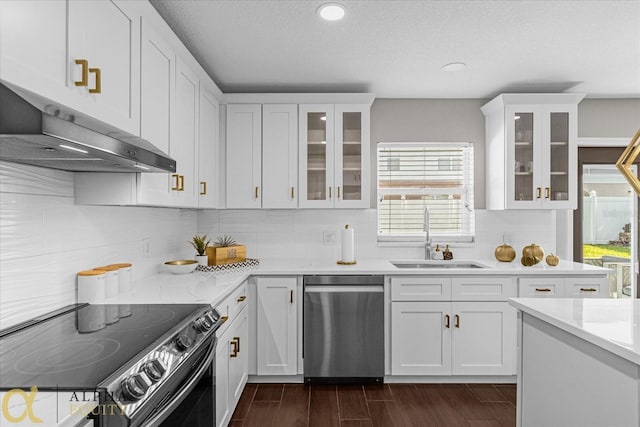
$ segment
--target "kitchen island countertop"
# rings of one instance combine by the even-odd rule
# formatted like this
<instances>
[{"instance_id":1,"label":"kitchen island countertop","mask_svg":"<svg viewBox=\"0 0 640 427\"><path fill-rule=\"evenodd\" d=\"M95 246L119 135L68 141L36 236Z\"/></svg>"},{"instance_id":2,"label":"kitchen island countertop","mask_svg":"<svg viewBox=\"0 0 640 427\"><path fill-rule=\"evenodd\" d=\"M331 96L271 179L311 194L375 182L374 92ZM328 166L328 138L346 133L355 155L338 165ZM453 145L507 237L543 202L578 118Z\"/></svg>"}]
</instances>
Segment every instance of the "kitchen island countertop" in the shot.
<instances>
[{"instance_id":1,"label":"kitchen island countertop","mask_svg":"<svg viewBox=\"0 0 640 427\"><path fill-rule=\"evenodd\" d=\"M510 300L511 305L523 312L561 329L586 341L640 366L640 300L636 299L580 298L555 298L551 299L535 298L515 298Z\"/></svg>"}]
</instances>

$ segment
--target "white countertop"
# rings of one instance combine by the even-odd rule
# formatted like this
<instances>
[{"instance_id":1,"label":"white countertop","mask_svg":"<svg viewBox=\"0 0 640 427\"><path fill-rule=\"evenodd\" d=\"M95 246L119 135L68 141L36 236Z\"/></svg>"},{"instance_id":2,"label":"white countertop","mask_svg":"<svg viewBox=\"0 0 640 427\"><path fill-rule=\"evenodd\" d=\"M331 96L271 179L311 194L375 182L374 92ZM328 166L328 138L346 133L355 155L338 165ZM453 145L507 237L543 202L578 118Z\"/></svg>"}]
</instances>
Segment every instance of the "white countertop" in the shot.
<instances>
[{"instance_id":1,"label":"white countertop","mask_svg":"<svg viewBox=\"0 0 640 427\"><path fill-rule=\"evenodd\" d=\"M132 291L106 300L108 304L118 304L153 303L158 304L181 303L207 303L215 306L225 298L241 283L251 275L353 274L414 275L434 275L511 275L607 275L611 270L584 264L562 261L555 267L541 264L531 267L525 267L516 262L502 263L494 260L478 262L487 266L487 268L440 268L418 269L401 269L394 266L386 259L361 259L354 265L339 265L335 262L325 262L306 259L261 259L258 267L235 272L213 273L195 271L189 274L177 275L164 272L136 281L132 285ZM461 263L466 260L454 260Z\"/></svg>"},{"instance_id":2,"label":"white countertop","mask_svg":"<svg viewBox=\"0 0 640 427\"><path fill-rule=\"evenodd\" d=\"M640 299L609 299L587 298L582 299L562 298L516 298L510 300L511 305L526 313L600 347L634 363L640 366Z\"/></svg>"},{"instance_id":3,"label":"white countertop","mask_svg":"<svg viewBox=\"0 0 640 427\"><path fill-rule=\"evenodd\" d=\"M311 259L260 259L260 266L250 274L258 275L291 274L295 275L304 274L375 274L396 275L449 274L472 275L592 275L600 274L605 275L613 272L613 270L575 262L561 260L558 266L552 267L543 262L531 267L526 267L515 260L509 263L500 262L496 260L476 260L454 259L453 262L476 262L484 265L488 268L446 268L406 269L398 268L391 264L391 261L416 262L425 261L421 259L361 259L354 265L339 265L335 262L310 260Z\"/></svg>"},{"instance_id":4,"label":"white countertop","mask_svg":"<svg viewBox=\"0 0 640 427\"><path fill-rule=\"evenodd\" d=\"M188 274L172 274L167 272L158 274L132 283L132 291L105 300L107 304L180 304L195 303L210 304L214 307L225 299L230 294L245 280L250 276L251 271L218 274L195 271Z\"/></svg>"}]
</instances>

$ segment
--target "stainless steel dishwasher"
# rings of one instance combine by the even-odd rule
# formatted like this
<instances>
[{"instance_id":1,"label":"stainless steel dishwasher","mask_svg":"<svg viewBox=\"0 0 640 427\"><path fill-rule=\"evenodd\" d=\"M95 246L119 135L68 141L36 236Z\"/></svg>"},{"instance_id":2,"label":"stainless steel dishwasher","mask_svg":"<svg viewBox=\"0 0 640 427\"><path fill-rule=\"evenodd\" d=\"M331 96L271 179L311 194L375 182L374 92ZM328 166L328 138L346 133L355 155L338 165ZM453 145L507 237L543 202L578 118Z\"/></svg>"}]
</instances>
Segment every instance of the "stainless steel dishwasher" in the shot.
<instances>
[{"instance_id":1,"label":"stainless steel dishwasher","mask_svg":"<svg viewBox=\"0 0 640 427\"><path fill-rule=\"evenodd\" d=\"M384 375L384 319L383 276L367 275L342 275L338 276L314 275L304 277L304 332L303 341L304 375L305 383L382 383Z\"/></svg>"}]
</instances>

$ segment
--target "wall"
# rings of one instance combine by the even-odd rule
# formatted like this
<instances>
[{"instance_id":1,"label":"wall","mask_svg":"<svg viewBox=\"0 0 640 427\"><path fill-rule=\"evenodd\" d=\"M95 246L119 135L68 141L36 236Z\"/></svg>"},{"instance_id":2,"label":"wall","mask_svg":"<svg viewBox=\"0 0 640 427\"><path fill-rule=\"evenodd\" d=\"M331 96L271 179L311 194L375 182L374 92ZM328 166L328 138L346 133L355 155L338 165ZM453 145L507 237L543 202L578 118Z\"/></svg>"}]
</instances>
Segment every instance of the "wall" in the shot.
<instances>
[{"instance_id":1,"label":"wall","mask_svg":"<svg viewBox=\"0 0 640 427\"><path fill-rule=\"evenodd\" d=\"M630 138L640 129L640 99L636 98L634 99L585 99L578 105L578 137Z\"/></svg>"},{"instance_id":2,"label":"wall","mask_svg":"<svg viewBox=\"0 0 640 427\"><path fill-rule=\"evenodd\" d=\"M376 165L376 143L381 142L474 142L474 179L475 193L474 206L479 209L485 208L485 164L485 135L484 116L479 108L489 100L469 99L375 99L371 109L371 195L372 207L375 207L377 182Z\"/></svg>"},{"instance_id":3,"label":"wall","mask_svg":"<svg viewBox=\"0 0 640 427\"><path fill-rule=\"evenodd\" d=\"M193 235L196 225L196 212L188 210L128 207L75 206L73 195L73 173L0 162L0 329L49 311L76 302L76 272L111 263L130 262L134 264L133 279L145 277L159 270L163 261L192 256L186 240ZM150 239L151 257L142 257L142 238Z\"/></svg>"}]
</instances>

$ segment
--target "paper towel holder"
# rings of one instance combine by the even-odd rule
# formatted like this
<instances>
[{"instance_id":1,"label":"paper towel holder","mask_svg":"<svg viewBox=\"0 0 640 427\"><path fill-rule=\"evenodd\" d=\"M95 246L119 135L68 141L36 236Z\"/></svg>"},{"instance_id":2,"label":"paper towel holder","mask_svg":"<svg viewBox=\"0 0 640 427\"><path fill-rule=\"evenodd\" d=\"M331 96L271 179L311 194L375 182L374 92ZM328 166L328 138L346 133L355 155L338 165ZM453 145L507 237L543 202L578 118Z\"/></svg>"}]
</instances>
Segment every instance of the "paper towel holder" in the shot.
<instances>
[{"instance_id":1,"label":"paper towel holder","mask_svg":"<svg viewBox=\"0 0 640 427\"><path fill-rule=\"evenodd\" d=\"M337 261L337 264L340 265L354 265L357 263L355 259L352 261L347 261L341 260ZM345 226L345 230L349 230L349 226L347 223ZM344 257L344 245L343 247L343 259ZM350 249L353 250L353 247ZM353 246L353 243L352 244Z\"/></svg>"}]
</instances>

